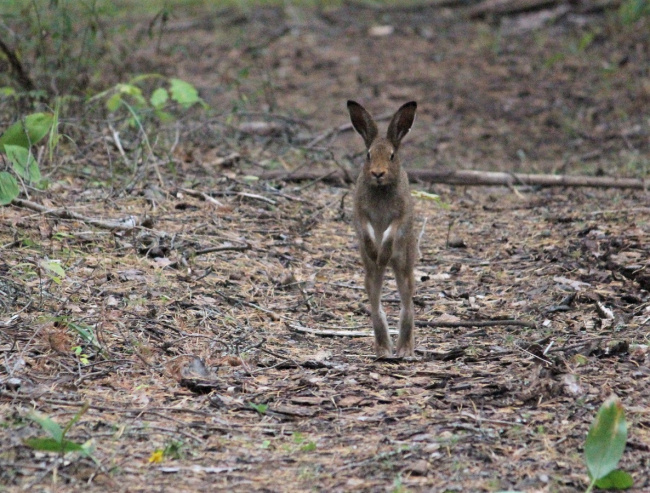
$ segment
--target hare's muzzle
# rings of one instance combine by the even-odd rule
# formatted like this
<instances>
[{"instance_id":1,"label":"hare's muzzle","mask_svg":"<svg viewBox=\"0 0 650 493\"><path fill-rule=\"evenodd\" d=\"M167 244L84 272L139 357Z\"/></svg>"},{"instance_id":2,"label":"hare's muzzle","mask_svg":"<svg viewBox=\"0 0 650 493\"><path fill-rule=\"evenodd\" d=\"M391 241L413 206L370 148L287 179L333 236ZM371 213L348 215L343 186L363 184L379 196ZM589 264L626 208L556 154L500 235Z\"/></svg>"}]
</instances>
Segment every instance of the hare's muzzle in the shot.
<instances>
[{"instance_id":1,"label":"hare's muzzle","mask_svg":"<svg viewBox=\"0 0 650 493\"><path fill-rule=\"evenodd\" d=\"M385 171L371 171L371 176L373 180L376 184L381 185L385 177L386 173Z\"/></svg>"}]
</instances>

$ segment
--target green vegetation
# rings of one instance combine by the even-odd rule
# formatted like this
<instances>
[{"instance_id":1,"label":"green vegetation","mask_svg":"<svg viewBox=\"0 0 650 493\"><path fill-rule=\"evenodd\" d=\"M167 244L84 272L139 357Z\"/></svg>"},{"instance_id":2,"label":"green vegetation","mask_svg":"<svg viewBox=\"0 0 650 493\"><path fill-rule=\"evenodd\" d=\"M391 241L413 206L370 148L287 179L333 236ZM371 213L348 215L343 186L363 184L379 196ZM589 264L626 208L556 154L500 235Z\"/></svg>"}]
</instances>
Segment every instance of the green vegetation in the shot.
<instances>
[{"instance_id":1,"label":"green vegetation","mask_svg":"<svg viewBox=\"0 0 650 493\"><path fill-rule=\"evenodd\" d=\"M42 427L41 428L51 436L47 437L34 438L25 440L25 444L36 450L50 452L57 452L63 457L66 453L73 452L77 452L84 456L90 457L92 452L92 448L89 442L82 444L66 439L66 435L70 429L83 415L89 408L89 403L85 403L82 407L66 425L63 429L57 423L47 416L34 411L27 416Z\"/></svg>"},{"instance_id":2,"label":"green vegetation","mask_svg":"<svg viewBox=\"0 0 650 493\"><path fill-rule=\"evenodd\" d=\"M633 483L631 476L626 472L616 469L623 454L627 438L627 427L624 409L618 397L612 396L602 405L589 431L585 445L585 458L591 480L587 493L591 492L593 488L623 490L631 487Z\"/></svg>"}]
</instances>

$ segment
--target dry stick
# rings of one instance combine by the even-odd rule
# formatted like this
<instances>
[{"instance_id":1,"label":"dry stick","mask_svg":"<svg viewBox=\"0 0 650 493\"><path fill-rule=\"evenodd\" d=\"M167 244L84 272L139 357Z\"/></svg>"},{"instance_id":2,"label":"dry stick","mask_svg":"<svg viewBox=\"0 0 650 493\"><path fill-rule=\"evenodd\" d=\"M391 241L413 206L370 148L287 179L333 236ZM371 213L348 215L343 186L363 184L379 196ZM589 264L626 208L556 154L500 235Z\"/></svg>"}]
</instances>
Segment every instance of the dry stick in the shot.
<instances>
[{"instance_id":1,"label":"dry stick","mask_svg":"<svg viewBox=\"0 0 650 493\"><path fill-rule=\"evenodd\" d=\"M421 327L476 327L499 326L522 326L530 328L536 328L535 323L515 320L482 320L480 321L416 321L415 325ZM307 333L319 336L328 337L370 337L374 335L371 331L332 330L326 330L314 329L294 324L287 323L286 325L292 330L303 333ZM390 334L398 334L397 330L389 330Z\"/></svg>"},{"instance_id":2,"label":"dry stick","mask_svg":"<svg viewBox=\"0 0 650 493\"><path fill-rule=\"evenodd\" d=\"M427 169L418 169L408 171L410 181L417 182L442 183L446 184L472 186L498 186L533 185L547 187L553 186L576 187L621 188L639 189L646 190L648 186L648 181L641 179L609 177L600 177L569 175L526 174L469 170ZM320 178L324 181L338 183L347 179L339 169L331 173L327 170L310 170L301 172L270 171L260 175L261 180L306 181Z\"/></svg>"},{"instance_id":3,"label":"dry stick","mask_svg":"<svg viewBox=\"0 0 650 493\"><path fill-rule=\"evenodd\" d=\"M318 336L329 337L369 337L373 336L373 333L369 331L334 330L322 330L314 329L294 324L286 323L287 327L297 332L310 334ZM397 330L392 329L388 331L392 335L398 334Z\"/></svg>"},{"instance_id":4,"label":"dry stick","mask_svg":"<svg viewBox=\"0 0 650 493\"><path fill-rule=\"evenodd\" d=\"M188 195L200 198L217 206L222 207L224 204L211 196L201 191L184 188L179 189Z\"/></svg>"},{"instance_id":5,"label":"dry stick","mask_svg":"<svg viewBox=\"0 0 650 493\"><path fill-rule=\"evenodd\" d=\"M134 216L129 216L121 220L105 220L94 218L90 218L69 210L63 209L52 209L31 201L16 198L12 202L13 205L25 208L51 216L63 219L76 220L83 222L102 229L130 231L139 226L139 220Z\"/></svg>"},{"instance_id":6,"label":"dry stick","mask_svg":"<svg viewBox=\"0 0 650 493\"><path fill-rule=\"evenodd\" d=\"M416 321L414 325L422 327L448 327L452 328L457 327L479 327L502 326L521 326L529 328L536 328L536 324L533 322L529 322L511 319L488 319L490 320L470 321L472 320L464 321Z\"/></svg>"},{"instance_id":7,"label":"dry stick","mask_svg":"<svg viewBox=\"0 0 650 493\"><path fill-rule=\"evenodd\" d=\"M16 75L16 79L25 91L32 91L35 89L35 85L27 73L15 52L11 49L0 39L0 51L5 54L5 56Z\"/></svg>"},{"instance_id":8,"label":"dry stick","mask_svg":"<svg viewBox=\"0 0 650 493\"><path fill-rule=\"evenodd\" d=\"M183 260L190 256L194 257L211 253L227 251L245 251L251 249L251 245L249 244L238 246L231 246L211 247L197 251L191 252L191 255L183 255ZM182 260L177 260L167 265L167 267L172 268L176 268Z\"/></svg>"}]
</instances>

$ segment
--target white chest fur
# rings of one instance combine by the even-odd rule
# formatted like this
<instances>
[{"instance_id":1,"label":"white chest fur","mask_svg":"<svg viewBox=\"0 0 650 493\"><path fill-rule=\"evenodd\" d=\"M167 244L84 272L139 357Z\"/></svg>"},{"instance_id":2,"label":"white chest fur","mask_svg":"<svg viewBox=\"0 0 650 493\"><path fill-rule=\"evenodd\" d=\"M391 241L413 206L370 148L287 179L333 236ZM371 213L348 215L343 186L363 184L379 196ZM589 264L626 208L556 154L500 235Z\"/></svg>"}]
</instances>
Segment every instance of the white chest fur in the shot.
<instances>
[{"instance_id":1,"label":"white chest fur","mask_svg":"<svg viewBox=\"0 0 650 493\"><path fill-rule=\"evenodd\" d=\"M385 244L392 236L393 230L393 224L390 224L383 233L381 237L381 245ZM374 228L370 222L366 222L366 229L370 238L373 243L377 244L377 239Z\"/></svg>"}]
</instances>

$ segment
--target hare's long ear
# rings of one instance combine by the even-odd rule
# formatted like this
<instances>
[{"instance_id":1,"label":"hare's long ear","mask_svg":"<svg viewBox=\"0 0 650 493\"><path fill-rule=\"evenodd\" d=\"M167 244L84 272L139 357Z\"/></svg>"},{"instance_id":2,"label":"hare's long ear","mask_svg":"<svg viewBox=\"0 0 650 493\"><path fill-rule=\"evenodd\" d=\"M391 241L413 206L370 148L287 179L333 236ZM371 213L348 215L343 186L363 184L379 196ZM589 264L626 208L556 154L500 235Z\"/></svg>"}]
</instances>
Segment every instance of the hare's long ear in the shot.
<instances>
[{"instance_id":1,"label":"hare's long ear","mask_svg":"<svg viewBox=\"0 0 650 493\"><path fill-rule=\"evenodd\" d=\"M361 135L364 140L366 147L369 148L377 136L378 132L377 126L369 113L361 105L354 101L348 100L347 106L354 129Z\"/></svg>"},{"instance_id":2,"label":"hare's long ear","mask_svg":"<svg viewBox=\"0 0 650 493\"><path fill-rule=\"evenodd\" d=\"M387 137L395 149L397 150L401 141L409 132L415 119L416 114L417 104L414 100L401 106L392 119L389 125L387 133Z\"/></svg>"}]
</instances>

